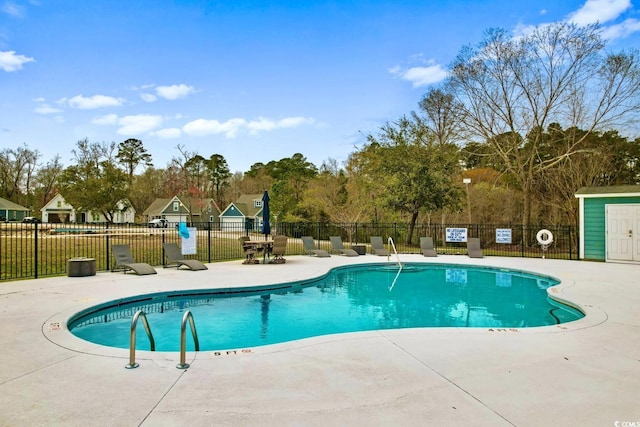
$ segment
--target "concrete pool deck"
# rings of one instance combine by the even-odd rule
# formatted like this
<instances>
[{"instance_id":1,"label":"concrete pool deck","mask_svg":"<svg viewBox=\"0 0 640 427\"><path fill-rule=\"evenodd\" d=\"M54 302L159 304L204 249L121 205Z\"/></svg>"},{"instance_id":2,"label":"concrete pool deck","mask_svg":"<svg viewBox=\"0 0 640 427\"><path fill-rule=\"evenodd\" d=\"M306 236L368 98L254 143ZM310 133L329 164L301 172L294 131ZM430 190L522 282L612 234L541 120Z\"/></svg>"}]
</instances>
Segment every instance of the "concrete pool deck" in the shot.
<instances>
[{"instance_id":1,"label":"concrete pool deck","mask_svg":"<svg viewBox=\"0 0 640 427\"><path fill-rule=\"evenodd\" d=\"M426 425L449 426L591 426L640 425L640 265L493 257L473 260L465 256L441 256L429 259L416 255L400 255L402 262L451 263L512 268L550 275L563 280L553 294L582 306L587 312L585 319L561 325L528 329L456 328L401 329L326 336L252 349L248 352L187 352L188 370L177 369L179 354L137 351L138 369L124 369L129 360L129 350L103 347L80 340L66 330L66 320L81 309L103 302L133 295L171 290L255 285L286 282L320 276L335 266L356 263L387 262L387 258L370 255L353 258L335 255L327 259L293 255L282 265L242 265L240 261L208 264L210 270L197 272L158 268L158 275L148 276L104 272L90 277L61 277L0 283L0 426L139 426L277 425L282 426L422 426Z\"/></svg>"}]
</instances>

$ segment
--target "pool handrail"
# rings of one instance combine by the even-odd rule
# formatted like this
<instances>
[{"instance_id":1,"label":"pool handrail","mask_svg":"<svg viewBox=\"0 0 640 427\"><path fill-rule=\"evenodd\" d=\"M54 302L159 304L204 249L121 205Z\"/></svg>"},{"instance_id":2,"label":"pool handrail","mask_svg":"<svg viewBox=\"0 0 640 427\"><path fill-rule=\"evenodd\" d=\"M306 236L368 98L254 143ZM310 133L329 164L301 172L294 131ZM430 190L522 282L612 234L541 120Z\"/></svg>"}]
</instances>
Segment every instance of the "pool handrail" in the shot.
<instances>
[{"instance_id":1,"label":"pool handrail","mask_svg":"<svg viewBox=\"0 0 640 427\"><path fill-rule=\"evenodd\" d=\"M188 320L194 341L195 351L199 351L199 342L194 320L192 313L188 310L184 313L181 324L180 347L180 363L175 366L179 369L184 369L188 368L191 364L186 363L186 324Z\"/></svg>"},{"instance_id":2,"label":"pool handrail","mask_svg":"<svg viewBox=\"0 0 640 427\"><path fill-rule=\"evenodd\" d=\"M150 350L155 352L155 342L147 319L145 314L142 310L138 310L134 315L132 319L130 333L130 358L129 363L125 367L128 369L138 368L139 364L135 362L136 333L136 329L138 318L142 318L143 325L150 343Z\"/></svg>"},{"instance_id":3,"label":"pool handrail","mask_svg":"<svg viewBox=\"0 0 640 427\"><path fill-rule=\"evenodd\" d=\"M402 264L400 260L399 255L396 248L392 237L390 236L389 235L388 242L391 246L393 248L393 252L395 253L399 267L402 268ZM390 260L390 253L388 256L388 260Z\"/></svg>"},{"instance_id":4,"label":"pool handrail","mask_svg":"<svg viewBox=\"0 0 640 427\"><path fill-rule=\"evenodd\" d=\"M389 236L388 241L388 242L391 246L396 256L399 268L397 273L390 287L389 288L390 293L393 289L403 268L403 266L401 262L397 251L393 240L391 236ZM390 259L390 253L388 256L388 262Z\"/></svg>"}]
</instances>

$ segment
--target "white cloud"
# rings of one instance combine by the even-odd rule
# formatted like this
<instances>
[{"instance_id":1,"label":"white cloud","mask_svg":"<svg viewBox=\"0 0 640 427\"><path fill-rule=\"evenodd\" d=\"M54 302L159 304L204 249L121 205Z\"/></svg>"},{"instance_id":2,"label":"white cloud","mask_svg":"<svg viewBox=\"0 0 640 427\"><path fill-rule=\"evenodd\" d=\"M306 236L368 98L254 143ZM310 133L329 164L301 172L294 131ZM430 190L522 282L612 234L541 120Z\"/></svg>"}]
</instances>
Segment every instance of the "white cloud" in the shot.
<instances>
[{"instance_id":1,"label":"white cloud","mask_svg":"<svg viewBox=\"0 0 640 427\"><path fill-rule=\"evenodd\" d=\"M34 110L36 113L45 115L52 114L60 113L62 110L52 107L47 104L43 104L39 106Z\"/></svg>"},{"instance_id":2,"label":"white cloud","mask_svg":"<svg viewBox=\"0 0 640 427\"><path fill-rule=\"evenodd\" d=\"M627 37L635 33L640 31L640 21L634 18L628 18L621 22L604 25L605 23L617 20L626 12L633 7L630 0L587 0L581 8L568 15L564 22L572 22L579 26L584 26L589 24L600 23L601 35L605 40L610 40ZM549 23L543 23L536 26L519 24L514 30L514 34L516 38L527 36L537 29L542 30L547 26L553 25Z\"/></svg>"},{"instance_id":3,"label":"white cloud","mask_svg":"<svg viewBox=\"0 0 640 427\"><path fill-rule=\"evenodd\" d=\"M256 134L261 131L270 131L283 128L291 128L307 124L312 124L316 121L312 118L298 117L290 117L275 121L261 117L257 120L252 120L247 123L247 128L251 134Z\"/></svg>"},{"instance_id":4,"label":"white cloud","mask_svg":"<svg viewBox=\"0 0 640 427\"><path fill-rule=\"evenodd\" d=\"M264 132L287 128L291 128L307 124L312 124L316 121L312 118L300 117L290 117L277 120L261 117L256 120L247 121L247 120L240 118L231 119L225 122L220 122L217 120L210 120L200 119L192 121L184 125L182 129L185 134L196 136L201 136L215 134L224 134L227 139L235 138L239 132L245 131L252 135L258 134L260 132Z\"/></svg>"},{"instance_id":5,"label":"white cloud","mask_svg":"<svg viewBox=\"0 0 640 427\"><path fill-rule=\"evenodd\" d=\"M255 134L259 131L270 131L277 128L277 124L275 121L269 120L261 117L256 120L248 121L247 126L250 132Z\"/></svg>"},{"instance_id":6,"label":"white cloud","mask_svg":"<svg viewBox=\"0 0 640 427\"><path fill-rule=\"evenodd\" d=\"M104 125L114 125L118 123L118 116L115 114L110 114L106 115L94 118L92 121L93 124Z\"/></svg>"},{"instance_id":7,"label":"white cloud","mask_svg":"<svg viewBox=\"0 0 640 427\"><path fill-rule=\"evenodd\" d=\"M548 23L544 23L537 26L533 25L517 24L513 31L514 37L514 38L518 39L522 37L525 37L532 34L536 29L537 28L545 28L543 27L549 25Z\"/></svg>"},{"instance_id":8,"label":"white cloud","mask_svg":"<svg viewBox=\"0 0 640 427\"><path fill-rule=\"evenodd\" d=\"M164 86L159 86L155 88L156 92L158 96L170 100L174 100L185 97L195 92L195 89L191 86L183 84L178 85Z\"/></svg>"},{"instance_id":9,"label":"white cloud","mask_svg":"<svg viewBox=\"0 0 640 427\"><path fill-rule=\"evenodd\" d=\"M4 13L11 16L20 18L24 16L24 8L21 6L16 4L16 3L9 1L7 1L2 5L1 10Z\"/></svg>"},{"instance_id":10,"label":"white cloud","mask_svg":"<svg viewBox=\"0 0 640 427\"><path fill-rule=\"evenodd\" d=\"M278 122L279 126L277 127L286 128L290 128L295 127L306 124L311 124L315 123L315 119L311 118L301 117L291 117L282 119Z\"/></svg>"},{"instance_id":11,"label":"white cloud","mask_svg":"<svg viewBox=\"0 0 640 427\"><path fill-rule=\"evenodd\" d=\"M602 33L602 37L607 40L610 40L627 37L634 33L640 31L640 21L630 18L621 23L609 26L603 29Z\"/></svg>"},{"instance_id":12,"label":"white cloud","mask_svg":"<svg viewBox=\"0 0 640 427\"><path fill-rule=\"evenodd\" d=\"M404 71L401 67L397 66L389 70L391 74L393 74L404 80L412 82L413 87L419 87L424 86L442 81L447 77L447 71L439 64L435 64L423 67L412 67Z\"/></svg>"},{"instance_id":13,"label":"white cloud","mask_svg":"<svg viewBox=\"0 0 640 427\"><path fill-rule=\"evenodd\" d=\"M108 96L102 95L96 95L89 97L85 97L81 95L78 95L74 97L67 100L61 100L66 101L71 108L84 109L95 109L99 108L120 106L124 103L124 99L120 98L116 98Z\"/></svg>"},{"instance_id":14,"label":"white cloud","mask_svg":"<svg viewBox=\"0 0 640 427\"><path fill-rule=\"evenodd\" d=\"M630 0L587 0L582 7L568 16L567 20L582 26L597 22L602 24L617 18L628 9L632 6Z\"/></svg>"},{"instance_id":15,"label":"white cloud","mask_svg":"<svg viewBox=\"0 0 640 427\"><path fill-rule=\"evenodd\" d=\"M118 134L125 135L137 135L149 132L161 126L163 121L162 116L140 114L136 115L125 116L118 119L118 124L120 127L117 131Z\"/></svg>"},{"instance_id":16,"label":"white cloud","mask_svg":"<svg viewBox=\"0 0 640 427\"><path fill-rule=\"evenodd\" d=\"M166 128L150 133L153 135L161 138L168 139L178 138L178 137L182 136L182 131L178 128Z\"/></svg>"},{"instance_id":17,"label":"white cloud","mask_svg":"<svg viewBox=\"0 0 640 427\"><path fill-rule=\"evenodd\" d=\"M146 102L153 102L157 100L157 98L155 95L148 93L141 93L140 95L141 99L145 101Z\"/></svg>"},{"instance_id":18,"label":"white cloud","mask_svg":"<svg viewBox=\"0 0 640 427\"><path fill-rule=\"evenodd\" d=\"M16 71L22 69L23 64L36 61L32 58L21 55L16 55L16 51L0 51L0 68L7 72L11 72Z\"/></svg>"},{"instance_id":19,"label":"white cloud","mask_svg":"<svg viewBox=\"0 0 640 427\"><path fill-rule=\"evenodd\" d=\"M141 114L119 117L115 114L109 114L97 117L92 120L91 123L99 125L112 125L119 126L116 132L121 135L138 135L150 132L158 128L162 125L163 120L161 116Z\"/></svg>"},{"instance_id":20,"label":"white cloud","mask_svg":"<svg viewBox=\"0 0 640 427\"><path fill-rule=\"evenodd\" d=\"M200 136L223 133L228 138L235 138L239 130L246 125L246 120L239 118L235 118L224 122L220 122L216 120L212 120L198 119L185 124L182 129L186 134L194 136Z\"/></svg>"}]
</instances>

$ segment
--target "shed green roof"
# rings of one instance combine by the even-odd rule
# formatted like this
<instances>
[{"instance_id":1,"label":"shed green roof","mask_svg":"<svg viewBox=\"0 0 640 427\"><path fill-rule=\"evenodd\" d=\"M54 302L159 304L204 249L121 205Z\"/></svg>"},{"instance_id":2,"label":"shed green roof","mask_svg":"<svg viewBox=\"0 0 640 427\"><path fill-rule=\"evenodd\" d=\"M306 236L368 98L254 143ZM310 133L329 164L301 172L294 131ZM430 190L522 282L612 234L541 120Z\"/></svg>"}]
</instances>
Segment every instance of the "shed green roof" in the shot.
<instances>
[{"instance_id":1,"label":"shed green roof","mask_svg":"<svg viewBox=\"0 0 640 427\"><path fill-rule=\"evenodd\" d=\"M640 194L640 185L624 185L620 186L613 186L591 187L583 187L576 191L575 196L579 198L580 196L593 195L595 196L600 195L604 197L616 195L627 194L631 194L635 195Z\"/></svg>"}]
</instances>

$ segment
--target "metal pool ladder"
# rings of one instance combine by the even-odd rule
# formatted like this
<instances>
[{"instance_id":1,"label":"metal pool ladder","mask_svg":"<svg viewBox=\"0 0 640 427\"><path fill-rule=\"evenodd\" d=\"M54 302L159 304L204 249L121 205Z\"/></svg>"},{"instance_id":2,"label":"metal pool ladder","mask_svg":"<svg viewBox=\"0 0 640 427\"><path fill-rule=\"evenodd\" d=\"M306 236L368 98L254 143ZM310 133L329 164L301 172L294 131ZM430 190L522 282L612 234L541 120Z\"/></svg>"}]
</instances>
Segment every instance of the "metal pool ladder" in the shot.
<instances>
[{"instance_id":1,"label":"metal pool ladder","mask_svg":"<svg viewBox=\"0 0 640 427\"><path fill-rule=\"evenodd\" d=\"M151 331L149 325L148 321L145 314L142 310L138 310L134 315L132 319L131 327L130 332L130 359L129 363L125 367L128 369L138 368L139 364L135 362L136 334L136 329L138 318L142 317L143 325L150 342L150 350L155 352L155 342Z\"/></svg>"},{"instance_id":2,"label":"metal pool ladder","mask_svg":"<svg viewBox=\"0 0 640 427\"><path fill-rule=\"evenodd\" d=\"M186 363L186 326L188 320L190 327L194 341L195 351L199 351L199 342L196 329L195 324L192 313L188 309L184 314L182 320L181 326L180 345L180 363L175 366L179 369L184 369L188 368L191 364Z\"/></svg>"},{"instance_id":3,"label":"metal pool ladder","mask_svg":"<svg viewBox=\"0 0 640 427\"><path fill-rule=\"evenodd\" d=\"M142 310L138 310L134 315L132 319L130 333L130 361L125 367L128 369L138 368L139 364L135 362L136 336L136 332L137 322L139 318L142 318L143 325L150 343L150 350L155 352L155 341L145 314ZM190 365L186 361L186 324L189 322L194 341L195 351L199 351L199 342L195 325L192 313L190 311L186 311L183 316L181 325L180 362L176 367L180 369L187 369Z\"/></svg>"}]
</instances>

